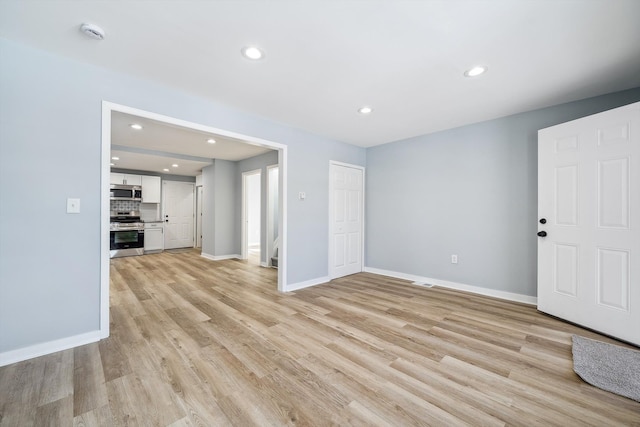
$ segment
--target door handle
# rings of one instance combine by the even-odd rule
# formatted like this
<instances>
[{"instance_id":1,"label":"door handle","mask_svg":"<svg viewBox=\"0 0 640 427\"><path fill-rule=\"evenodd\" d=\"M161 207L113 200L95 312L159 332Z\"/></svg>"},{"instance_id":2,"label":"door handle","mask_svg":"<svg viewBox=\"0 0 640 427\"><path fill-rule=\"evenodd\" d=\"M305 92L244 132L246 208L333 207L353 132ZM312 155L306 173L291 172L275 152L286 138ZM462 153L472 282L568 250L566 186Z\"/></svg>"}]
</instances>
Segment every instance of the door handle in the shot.
<instances>
[{"instance_id":1,"label":"door handle","mask_svg":"<svg viewBox=\"0 0 640 427\"><path fill-rule=\"evenodd\" d=\"M538 221L542 224L546 224L547 220L544 218L542 218Z\"/></svg>"},{"instance_id":2,"label":"door handle","mask_svg":"<svg viewBox=\"0 0 640 427\"><path fill-rule=\"evenodd\" d=\"M547 236L547 232L545 231L540 231L536 234L540 237L544 237Z\"/></svg>"}]
</instances>

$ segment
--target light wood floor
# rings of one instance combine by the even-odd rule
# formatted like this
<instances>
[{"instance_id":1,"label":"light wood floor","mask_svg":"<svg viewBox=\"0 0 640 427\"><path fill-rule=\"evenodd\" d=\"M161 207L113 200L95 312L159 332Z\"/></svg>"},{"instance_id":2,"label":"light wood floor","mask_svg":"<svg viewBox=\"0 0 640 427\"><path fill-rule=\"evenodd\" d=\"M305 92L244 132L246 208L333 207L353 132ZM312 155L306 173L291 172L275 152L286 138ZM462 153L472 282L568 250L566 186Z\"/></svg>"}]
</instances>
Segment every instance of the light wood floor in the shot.
<instances>
[{"instance_id":1,"label":"light wood floor","mask_svg":"<svg viewBox=\"0 0 640 427\"><path fill-rule=\"evenodd\" d=\"M359 274L290 294L276 293L275 271L232 260L213 263L194 252L114 259L111 263L111 337L100 342L0 368L0 426L57 425L115 426L120 425L178 426L255 425L559 425L640 425L640 403L597 389L581 381L571 370L571 333L613 341L541 314L532 307L438 288L427 289L372 274Z\"/></svg>"}]
</instances>

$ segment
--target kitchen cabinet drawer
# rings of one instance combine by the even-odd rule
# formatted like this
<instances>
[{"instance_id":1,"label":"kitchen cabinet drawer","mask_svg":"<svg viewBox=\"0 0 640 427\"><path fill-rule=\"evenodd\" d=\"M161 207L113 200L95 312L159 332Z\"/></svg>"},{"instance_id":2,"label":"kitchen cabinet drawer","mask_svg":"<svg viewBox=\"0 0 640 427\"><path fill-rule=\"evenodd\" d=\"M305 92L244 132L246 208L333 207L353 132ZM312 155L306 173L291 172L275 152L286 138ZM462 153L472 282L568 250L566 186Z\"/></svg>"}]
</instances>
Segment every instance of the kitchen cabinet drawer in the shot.
<instances>
[{"instance_id":1,"label":"kitchen cabinet drawer","mask_svg":"<svg viewBox=\"0 0 640 427\"><path fill-rule=\"evenodd\" d=\"M161 221L157 221L159 222L145 222L144 224L144 228L145 230L149 229L160 228L162 229L164 225L165 224Z\"/></svg>"}]
</instances>

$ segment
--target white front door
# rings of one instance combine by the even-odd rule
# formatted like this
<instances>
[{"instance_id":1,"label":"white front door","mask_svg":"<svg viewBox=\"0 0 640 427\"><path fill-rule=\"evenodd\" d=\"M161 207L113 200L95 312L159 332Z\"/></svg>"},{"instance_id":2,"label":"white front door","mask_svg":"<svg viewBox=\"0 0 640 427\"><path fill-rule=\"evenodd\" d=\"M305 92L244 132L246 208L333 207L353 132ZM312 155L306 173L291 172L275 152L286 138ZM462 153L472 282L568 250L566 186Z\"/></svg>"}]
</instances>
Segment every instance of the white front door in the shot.
<instances>
[{"instance_id":1,"label":"white front door","mask_svg":"<svg viewBox=\"0 0 640 427\"><path fill-rule=\"evenodd\" d=\"M539 162L538 169L539 215L538 234L547 234L538 238L538 310L636 344L640 344L640 102L573 121L539 131Z\"/></svg>"},{"instance_id":2,"label":"white front door","mask_svg":"<svg viewBox=\"0 0 640 427\"><path fill-rule=\"evenodd\" d=\"M364 172L363 168L330 163L330 223L329 274L331 279L362 272L363 232L363 221L364 209L363 205L364 191Z\"/></svg>"},{"instance_id":3,"label":"white front door","mask_svg":"<svg viewBox=\"0 0 640 427\"><path fill-rule=\"evenodd\" d=\"M171 249L189 247L194 247L194 183L170 181L164 181L162 186L163 194L165 229L165 249Z\"/></svg>"}]
</instances>

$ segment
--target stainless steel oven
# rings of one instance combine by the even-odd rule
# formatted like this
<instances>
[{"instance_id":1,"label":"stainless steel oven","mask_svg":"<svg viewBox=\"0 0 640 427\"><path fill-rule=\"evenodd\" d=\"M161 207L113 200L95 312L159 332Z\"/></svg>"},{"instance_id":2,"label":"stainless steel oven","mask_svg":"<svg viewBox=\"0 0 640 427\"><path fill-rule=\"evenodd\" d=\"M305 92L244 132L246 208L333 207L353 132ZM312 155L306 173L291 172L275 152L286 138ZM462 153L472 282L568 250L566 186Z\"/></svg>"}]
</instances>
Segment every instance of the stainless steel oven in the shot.
<instances>
[{"instance_id":1,"label":"stainless steel oven","mask_svg":"<svg viewBox=\"0 0 640 427\"><path fill-rule=\"evenodd\" d=\"M140 219L139 212L112 212L111 216L110 233L110 258L127 256L140 255L144 254L144 225Z\"/></svg>"}]
</instances>

